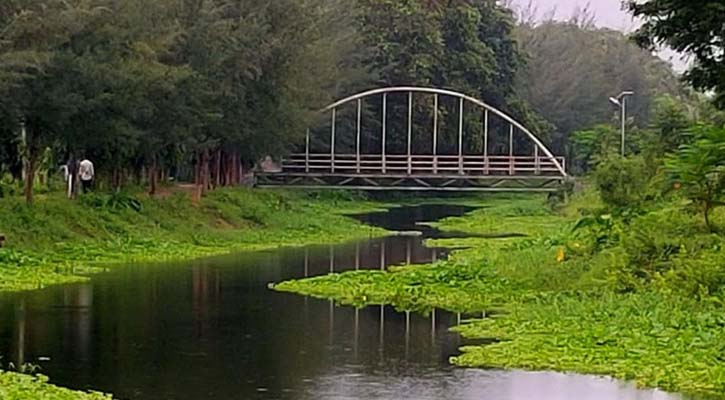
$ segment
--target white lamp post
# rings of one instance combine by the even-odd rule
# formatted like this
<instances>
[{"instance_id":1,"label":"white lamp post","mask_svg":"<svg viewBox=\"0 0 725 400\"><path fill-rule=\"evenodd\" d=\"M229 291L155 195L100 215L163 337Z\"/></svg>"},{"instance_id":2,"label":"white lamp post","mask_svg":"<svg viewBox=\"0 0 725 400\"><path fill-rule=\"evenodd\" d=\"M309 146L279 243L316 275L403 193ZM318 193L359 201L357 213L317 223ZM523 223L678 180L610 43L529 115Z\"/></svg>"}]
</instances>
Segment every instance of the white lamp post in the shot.
<instances>
[{"instance_id":1,"label":"white lamp post","mask_svg":"<svg viewBox=\"0 0 725 400\"><path fill-rule=\"evenodd\" d=\"M626 111L627 97L635 95L633 91L624 91L616 97L610 97L609 100L616 106L620 107L621 111L621 149L622 157L624 157L626 152L625 148L626 138Z\"/></svg>"}]
</instances>

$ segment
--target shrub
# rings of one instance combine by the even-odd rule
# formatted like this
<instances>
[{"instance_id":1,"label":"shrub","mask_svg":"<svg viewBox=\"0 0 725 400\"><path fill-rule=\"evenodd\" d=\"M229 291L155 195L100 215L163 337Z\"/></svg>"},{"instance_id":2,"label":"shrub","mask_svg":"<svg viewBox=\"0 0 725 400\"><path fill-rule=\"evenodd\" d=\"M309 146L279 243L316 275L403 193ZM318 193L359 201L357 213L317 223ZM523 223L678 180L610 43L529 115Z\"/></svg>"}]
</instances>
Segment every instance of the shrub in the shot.
<instances>
[{"instance_id":1,"label":"shrub","mask_svg":"<svg viewBox=\"0 0 725 400\"><path fill-rule=\"evenodd\" d=\"M674 185L680 188L683 195L693 202L701 210L706 225L710 231L714 230L710 219L710 215L713 209L725 204L725 129L708 126L700 126L693 129L694 141L680 147L679 151L667 159L667 169Z\"/></svg>"},{"instance_id":2,"label":"shrub","mask_svg":"<svg viewBox=\"0 0 725 400\"><path fill-rule=\"evenodd\" d=\"M649 189L651 179L653 174L644 159L640 157L626 158L613 157L602 160L594 173L594 182L600 193L602 199L607 205L616 209L638 208L650 196Z\"/></svg>"}]
</instances>

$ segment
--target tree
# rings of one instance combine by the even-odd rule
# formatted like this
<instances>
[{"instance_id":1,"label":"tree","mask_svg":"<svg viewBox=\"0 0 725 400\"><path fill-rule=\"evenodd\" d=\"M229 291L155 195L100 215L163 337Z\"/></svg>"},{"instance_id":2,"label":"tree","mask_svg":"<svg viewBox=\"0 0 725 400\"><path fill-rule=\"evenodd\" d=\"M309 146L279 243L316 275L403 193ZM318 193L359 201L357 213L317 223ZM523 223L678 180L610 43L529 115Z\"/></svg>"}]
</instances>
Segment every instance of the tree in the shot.
<instances>
[{"instance_id":1,"label":"tree","mask_svg":"<svg viewBox=\"0 0 725 400\"><path fill-rule=\"evenodd\" d=\"M612 124L596 125L591 129L574 132L571 138L574 156L573 168L578 169L582 172L587 172L596 167L599 162L612 156L620 153L621 143L621 136L619 131L614 128Z\"/></svg>"},{"instance_id":2,"label":"tree","mask_svg":"<svg viewBox=\"0 0 725 400\"><path fill-rule=\"evenodd\" d=\"M153 194L159 181L180 165L195 165L197 182L206 188L239 183L242 165L252 164L265 154L284 154L301 141L317 110L338 94L338 83L351 84L360 80L360 57L350 57L359 39L353 23L354 14L345 0L262 1L212 0L41 0L9 1L0 4L0 168L14 167L20 120L24 120L28 132L22 149L29 173L25 182L27 202L32 201L34 170L39 168L40 154L49 154L63 163L85 156L94 159L100 180L119 188L129 175L147 184Z\"/></svg>"},{"instance_id":3,"label":"tree","mask_svg":"<svg viewBox=\"0 0 725 400\"><path fill-rule=\"evenodd\" d=\"M718 93L717 102L721 107L725 107L725 63L723 63L723 54L725 50L725 33L722 28L725 24L725 3L719 0L704 0L700 1L682 0L645 0L627 0L626 5L635 17L642 19L644 23L634 35L634 40L641 46L648 49L654 49L659 46L666 45L679 52L694 56L694 64L684 76L694 87L705 91L714 91Z\"/></svg>"},{"instance_id":4,"label":"tree","mask_svg":"<svg viewBox=\"0 0 725 400\"><path fill-rule=\"evenodd\" d=\"M624 90L634 90L637 94L628 101L628 115L639 127L646 127L651 121L650 111L656 97L665 94L680 98L684 92L670 66L657 57L631 43L623 33L607 29L600 29L586 23L587 19L581 17L569 22L547 21L537 25L523 24L517 28L516 35L527 58L526 69L520 74L517 84L518 94L538 113L555 126L555 132L549 141L555 153L566 154L572 159L576 157L571 146L573 134L606 121L614 121L619 118L617 111L606 99Z\"/></svg>"},{"instance_id":5,"label":"tree","mask_svg":"<svg viewBox=\"0 0 725 400\"><path fill-rule=\"evenodd\" d=\"M648 128L639 130L634 134L629 136L634 139L629 142L636 146L636 151L644 156L651 169L660 167L666 154L676 151L680 146L684 144L691 138L687 131L694 123L695 115L687 109L689 105L679 99L668 96L661 96L654 101L651 122Z\"/></svg>"},{"instance_id":6,"label":"tree","mask_svg":"<svg viewBox=\"0 0 725 400\"><path fill-rule=\"evenodd\" d=\"M357 0L360 17L357 28L361 36L361 47L366 55L362 61L375 79L371 82L377 86L429 86L450 89L470 95L506 112L540 134L549 127L523 102L513 92L515 78L522 65L522 58L513 34L515 19L512 12L495 1L486 0L464 1L440 1L414 0L405 2L388 0ZM414 96L414 129L418 139L413 145L415 152L431 151L432 133L430 128L434 113L432 97ZM439 105L439 154L457 153L458 105L444 100ZM387 149L392 153L405 151L407 140L407 123L401 119L388 121ZM407 97L392 95L388 97L389 115L405 115L407 111ZM375 121L362 128L370 140L363 148L372 147L377 151L382 147L377 134L381 127ZM465 131L481 131L481 117L480 110L466 109ZM365 120L380 121L382 104L379 98L366 102L366 115L375 114ZM482 135L469 135L464 146L465 151L481 152L483 145ZM509 145L505 135L498 135L489 142L492 150ZM343 145L355 142L350 133L353 129L341 129L338 135ZM346 124L343 109L338 115L341 124ZM517 136L516 141L525 139Z\"/></svg>"},{"instance_id":7,"label":"tree","mask_svg":"<svg viewBox=\"0 0 725 400\"><path fill-rule=\"evenodd\" d=\"M707 227L710 231L714 230L710 217L712 210L717 207L725 205L725 129L711 126L701 125L692 130L694 138L692 142L685 144L673 155L666 159L666 168L675 186L681 187L682 193L696 205L702 213Z\"/></svg>"}]
</instances>

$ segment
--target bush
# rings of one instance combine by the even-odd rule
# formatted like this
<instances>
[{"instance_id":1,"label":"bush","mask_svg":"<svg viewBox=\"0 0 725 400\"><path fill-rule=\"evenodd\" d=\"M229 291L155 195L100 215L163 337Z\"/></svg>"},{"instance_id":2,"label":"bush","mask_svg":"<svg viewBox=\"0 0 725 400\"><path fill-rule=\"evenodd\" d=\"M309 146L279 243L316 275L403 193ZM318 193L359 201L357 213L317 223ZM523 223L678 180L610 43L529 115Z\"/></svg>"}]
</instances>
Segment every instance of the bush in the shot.
<instances>
[{"instance_id":1,"label":"bush","mask_svg":"<svg viewBox=\"0 0 725 400\"><path fill-rule=\"evenodd\" d=\"M670 288L680 291L689 296L695 296L702 300L706 300L712 297L718 297L722 300L725 289L725 255L719 246L715 246L713 249L696 256L684 255L674 260L675 266L672 271L665 275L665 280Z\"/></svg>"},{"instance_id":2,"label":"bush","mask_svg":"<svg viewBox=\"0 0 725 400\"><path fill-rule=\"evenodd\" d=\"M79 201L84 205L95 208L118 211L125 210L132 210L137 212L141 212L143 207L141 202L133 195L123 192L117 192L119 193L105 194L100 194L93 193L81 195Z\"/></svg>"},{"instance_id":3,"label":"bush","mask_svg":"<svg viewBox=\"0 0 725 400\"><path fill-rule=\"evenodd\" d=\"M640 207L645 200L652 197L650 191L650 182L654 174L643 158L639 157L628 158L612 157L601 161L594 173L594 182L600 193L602 199L607 205L616 209L627 209Z\"/></svg>"},{"instance_id":4,"label":"bush","mask_svg":"<svg viewBox=\"0 0 725 400\"><path fill-rule=\"evenodd\" d=\"M18 183L14 181L11 177L6 175L7 176L0 176L0 198L14 196L20 194L20 189Z\"/></svg>"}]
</instances>

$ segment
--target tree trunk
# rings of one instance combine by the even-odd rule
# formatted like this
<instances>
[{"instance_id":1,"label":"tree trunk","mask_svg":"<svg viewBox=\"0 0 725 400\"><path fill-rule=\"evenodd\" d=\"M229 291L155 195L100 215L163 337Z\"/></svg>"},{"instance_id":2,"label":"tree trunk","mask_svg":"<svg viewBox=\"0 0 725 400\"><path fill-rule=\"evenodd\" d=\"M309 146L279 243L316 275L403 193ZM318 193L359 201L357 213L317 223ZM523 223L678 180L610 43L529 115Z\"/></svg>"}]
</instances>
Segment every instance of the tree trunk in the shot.
<instances>
[{"instance_id":1,"label":"tree trunk","mask_svg":"<svg viewBox=\"0 0 725 400\"><path fill-rule=\"evenodd\" d=\"M201 184L202 188L201 193L203 196L210 188L210 169L209 152L210 151L206 150L202 152L201 173Z\"/></svg>"},{"instance_id":2,"label":"tree trunk","mask_svg":"<svg viewBox=\"0 0 725 400\"><path fill-rule=\"evenodd\" d=\"M120 192L121 182L121 172L120 168L117 166L113 168L111 179L111 184L113 189L116 193Z\"/></svg>"},{"instance_id":3,"label":"tree trunk","mask_svg":"<svg viewBox=\"0 0 725 400\"><path fill-rule=\"evenodd\" d=\"M153 196L156 194L157 190L158 176L158 172L157 157L153 156L151 164L148 169L149 185L149 195Z\"/></svg>"},{"instance_id":4,"label":"tree trunk","mask_svg":"<svg viewBox=\"0 0 725 400\"><path fill-rule=\"evenodd\" d=\"M706 226L709 232L712 233L714 232L710 219L710 212L712 208L711 204L709 202L705 202L704 205L704 217Z\"/></svg>"},{"instance_id":5,"label":"tree trunk","mask_svg":"<svg viewBox=\"0 0 725 400\"><path fill-rule=\"evenodd\" d=\"M194 177L193 181L196 186L200 185L201 179L201 153L197 151L196 156L196 161L194 165Z\"/></svg>"},{"instance_id":6,"label":"tree trunk","mask_svg":"<svg viewBox=\"0 0 725 400\"><path fill-rule=\"evenodd\" d=\"M25 177L24 193L27 204L33 204L33 189L35 177L36 163L36 159L37 155L33 149L28 149L28 155L26 160Z\"/></svg>"},{"instance_id":7,"label":"tree trunk","mask_svg":"<svg viewBox=\"0 0 725 400\"><path fill-rule=\"evenodd\" d=\"M216 150L215 161L215 173L214 177L215 181L214 187L217 188L221 186L222 184L222 152L221 148Z\"/></svg>"}]
</instances>

